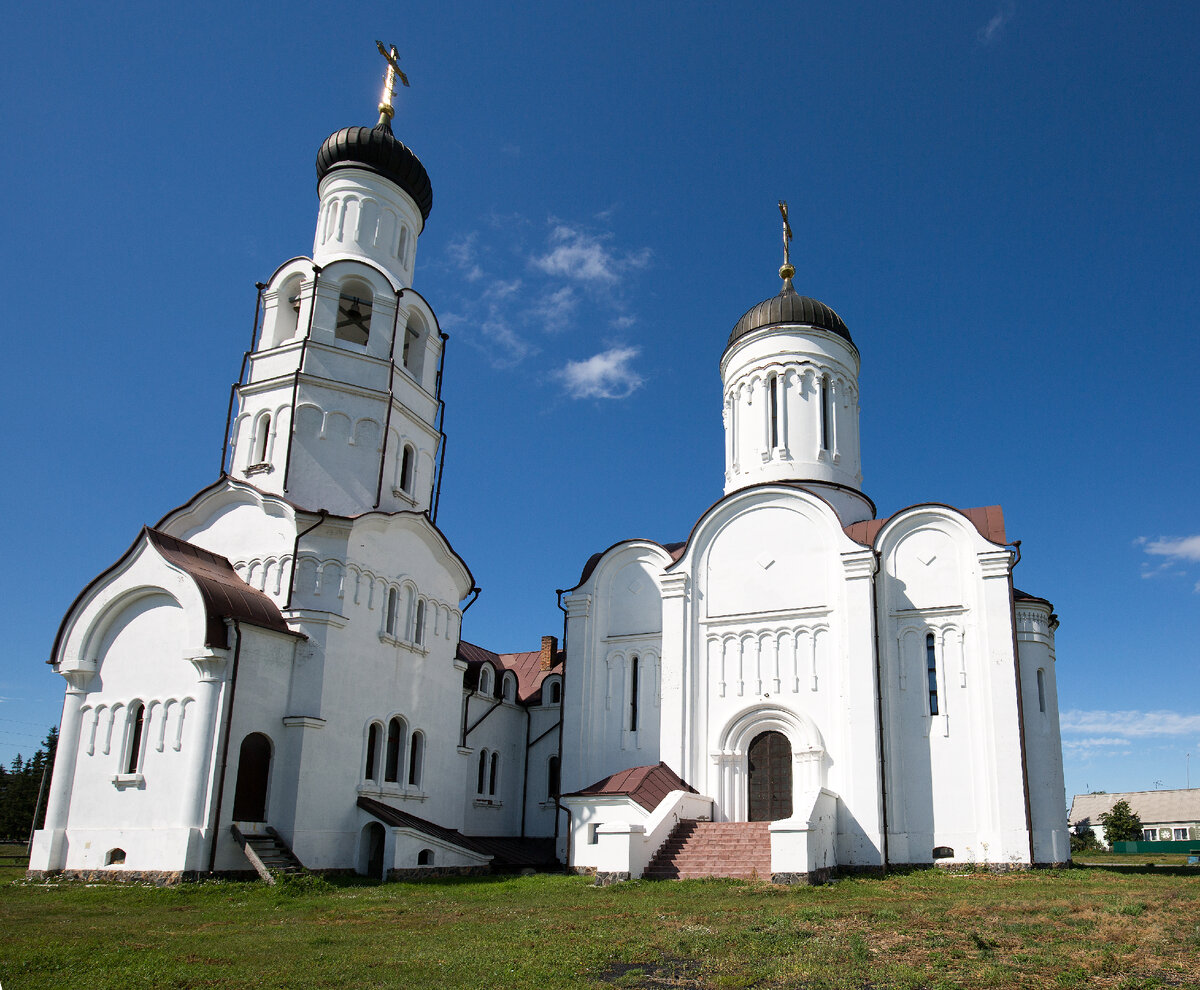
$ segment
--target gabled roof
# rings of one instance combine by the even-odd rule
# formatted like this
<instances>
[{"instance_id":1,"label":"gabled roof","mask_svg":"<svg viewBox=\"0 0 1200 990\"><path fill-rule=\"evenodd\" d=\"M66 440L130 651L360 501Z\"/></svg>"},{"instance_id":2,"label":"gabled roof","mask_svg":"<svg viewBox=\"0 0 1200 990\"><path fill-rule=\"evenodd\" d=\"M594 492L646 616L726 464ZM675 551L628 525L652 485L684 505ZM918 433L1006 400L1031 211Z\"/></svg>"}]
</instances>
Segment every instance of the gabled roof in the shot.
<instances>
[{"instance_id":1,"label":"gabled roof","mask_svg":"<svg viewBox=\"0 0 1200 990\"><path fill-rule=\"evenodd\" d=\"M468 665L467 682L472 688L478 685L479 670L483 662L488 662L499 671L511 671L516 675L518 684L517 695L519 701L524 704L534 703L539 700L542 683L549 674L562 672L564 653L560 650L556 651L552 667L548 670L541 670L541 650L515 653L499 654L463 640L459 641L456 658L466 661ZM499 677L492 691L499 697L500 688Z\"/></svg>"},{"instance_id":2,"label":"gabled roof","mask_svg":"<svg viewBox=\"0 0 1200 990\"><path fill-rule=\"evenodd\" d=\"M604 778L583 789L566 796L625 796L633 800L648 811L653 811L667 794L678 789L693 793L699 793L674 773L666 764L661 761L655 765L630 768Z\"/></svg>"},{"instance_id":3,"label":"gabled roof","mask_svg":"<svg viewBox=\"0 0 1200 990\"><path fill-rule=\"evenodd\" d=\"M382 822L391 826L409 828L445 843L461 847L481 856L491 855L475 844L473 840L456 830L443 827L374 799L359 795L357 799L357 806Z\"/></svg>"},{"instance_id":4,"label":"gabled roof","mask_svg":"<svg viewBox=\"0 0 1200 990\"><path fill-rule=\"evenodd\" d=\"M967 518L984 538L999 545L1007 545L1002 507L998 505L964 509L937 503L923 503L952 509ZM884 518L857 522L843 528L845 532L852 540L867 546L873 546L879 533L888 522L899 514L919 506L911 506Z\"/></svg>"},{"instance_id":5,"label":"gabled roof","mask_svg":"<svg viewBox=\"0 0 1200 990\"><path fill-rule=\"evenodd\" d=\"M1200 822L1200 788L1190 789L1160 790L1133 792L1119 792L1104 794L1080 794L1074 796L1069 817L1069 825L1075 825L1085 821L1092 825L1100 825L1100 815L1109 812L1115 804L1122 800L1127 801L1131 809L1147 827L1160 823L1185 822Z\"/></svg>"},{"instance_id":6,"label":"gabled roof","mask_svg":"<svg viewBox=\"0 0 1200 990\"><path fill-rule=\"evenodd\" d=\"M146 528L145 532L150 542L166 560L185 571L195 582L201 594L207 614L205 646L228 647L228 633L224 620L229 618L278 632L293 635L274 601L264 593L250 586L238 575L227 558L156 530Z\"/></svg>"},{"instance_id":7,"label":"gabled roof","mask_svg":"<svg viewBox=\"0 0 1200 990\"><path fill-rule=\"evenodd\" d=\"M205 646L228 649L228 632L224 620L229 618L303 639L304 635L290 629L275 603L269 596L247 584L236 572L228 559L150 527L143 527L131 545L117 561L86 585L67 610L57 632L48 664L56 663L69 621L77 608L91 592L130 560L144 540L155 549L166 562L183 570L196 583L206 611Z\"/></svg>"}]
</instances>

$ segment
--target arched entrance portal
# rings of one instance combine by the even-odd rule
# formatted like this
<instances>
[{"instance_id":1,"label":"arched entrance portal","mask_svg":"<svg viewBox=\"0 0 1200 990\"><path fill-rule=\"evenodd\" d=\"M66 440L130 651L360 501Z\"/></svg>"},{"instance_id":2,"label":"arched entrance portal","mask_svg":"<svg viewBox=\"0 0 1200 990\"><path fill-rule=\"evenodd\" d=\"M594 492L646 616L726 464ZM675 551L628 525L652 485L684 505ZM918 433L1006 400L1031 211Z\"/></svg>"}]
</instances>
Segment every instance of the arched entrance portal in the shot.
<instances>
[{"instance_id":1,"label":"arched entrance portal","mask_svg":"<svg viewBox=\"0 0 1200 990\"><path fill-rule=\"evenodd\" d=\"M364 826L360 838L359 861L358 873L380 880L383 876L383 870L386 834L382 825L377 822L371 822Z\"/></svg>"},{"instance_id":2,"label":"arched entrance portal","mask_svg":"<svg viewBox=\"0 0 1200 990\"><path fill-rule=\"evenodd\" d=\"M768 731L759 734L752 740L748 752L748 820L753 821L772 821L789 818L792 814L792 749L787 737L777 731Z\"/></svg>"},{"instance_id":3,"label":"arched entrance portal","mask_svg":"<svg viewBox=\"0 0 1200 990\"><path fill-rule=\"evenodd\" d=\"M264 734L255 732L246 736L240 746L238 772L234 798L233 817L235 821L265 822L267 797L272 752L271 742Z\"/></svg>"}]
</instances>

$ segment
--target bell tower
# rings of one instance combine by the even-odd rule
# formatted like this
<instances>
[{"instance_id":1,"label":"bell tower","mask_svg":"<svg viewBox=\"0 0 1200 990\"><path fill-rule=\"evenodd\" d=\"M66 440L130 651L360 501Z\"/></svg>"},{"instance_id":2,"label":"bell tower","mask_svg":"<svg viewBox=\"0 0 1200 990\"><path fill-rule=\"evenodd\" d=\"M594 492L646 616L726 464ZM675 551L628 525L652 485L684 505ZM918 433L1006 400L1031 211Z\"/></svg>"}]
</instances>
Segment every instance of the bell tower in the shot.
<instances>
[{"instance_id":1,"label":"bell tower","mask_svg":"<svg viewBox=\"0 0 1200 990\"><path fill-rule=\"evenodd\" d=\"M319 204L312 258L298 257L283 264L260 289L255 343L236 391L223 470L309 509L349 516L373 510L431 510L442 441L440 383L445 340L432 310L412 284L418 239L432 208L432 188L427 172L416 155L392 134L395 81L408 85L395 50L377 43L388 67L375 127L350 126L332 133L319 148L316 161Z\"/></svg>"},{"instance_id":2,"label":"bell tower","mask_svg":"<svg viewBox=\"0 0 1200 990\"><path fill-rule=\"evenodd\" d=\"M874 517L874 507L862 493L858 394L859 353L845 324L829 306L797 293L792 282L795 272L788 253L792 236L786 202L782 201L784 263L778 271L783 283L781 292L749 309L734 326L721 360L725 438L725 494L759 483L780 482L803 484L832 503L845 524Z\"/></svg>"}]
</instances>

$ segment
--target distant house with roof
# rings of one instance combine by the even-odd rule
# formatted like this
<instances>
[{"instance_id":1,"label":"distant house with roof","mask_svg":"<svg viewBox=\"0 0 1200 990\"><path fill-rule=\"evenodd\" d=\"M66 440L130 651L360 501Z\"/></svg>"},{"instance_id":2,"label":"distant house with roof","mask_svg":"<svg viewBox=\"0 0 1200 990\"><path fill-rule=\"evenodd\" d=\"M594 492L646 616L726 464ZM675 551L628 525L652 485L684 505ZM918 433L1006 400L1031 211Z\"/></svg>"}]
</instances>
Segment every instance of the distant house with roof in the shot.
<instances>
[{"instance_id":1,"label":"distant house with roof","mask_svg":"<svg viewBox=\"0 0 1200 990\"><path fill-rule=\"evenodd\" d=\"M1142 841L1200 841L1200 788L1087 794L1074 796L1069 816L1069 822L1072 833L1078 835L1090 828L1100 842L1108 845L1101 820L1118 802L1125 800L1141 821L1143 828Z\"/></svg>"}]
</instances>

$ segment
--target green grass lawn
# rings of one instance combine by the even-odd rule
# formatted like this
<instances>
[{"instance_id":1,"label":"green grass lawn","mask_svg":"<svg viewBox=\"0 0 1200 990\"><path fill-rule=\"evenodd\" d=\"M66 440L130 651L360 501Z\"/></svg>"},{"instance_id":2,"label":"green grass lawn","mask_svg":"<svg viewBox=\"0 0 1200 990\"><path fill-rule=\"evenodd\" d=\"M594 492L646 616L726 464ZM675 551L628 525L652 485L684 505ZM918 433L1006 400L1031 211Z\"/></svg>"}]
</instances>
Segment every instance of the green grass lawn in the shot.
<instances>
[{"instance_id":1,"label":"green grass lawn","mask_svg":"<svg viewBox=\"0 0 1200 990\"><path fill-rule=\"evenodd\" d=\"M824 887L791 889L738 881L633 882L597 889L585 878L554 875L384 884L305 882L272 888L260 883L201 883L162 889L135 885L31 884L13 866L0 870L0 984L6 990L54 987L302 987L307 988L478 987L763 987L1200 987L1200 883L1194 870L1158 868L1129 872L1102 867L1031 873L951 875L932 870L878 879L844 879Z\"/></svg>"}]
</instances>

